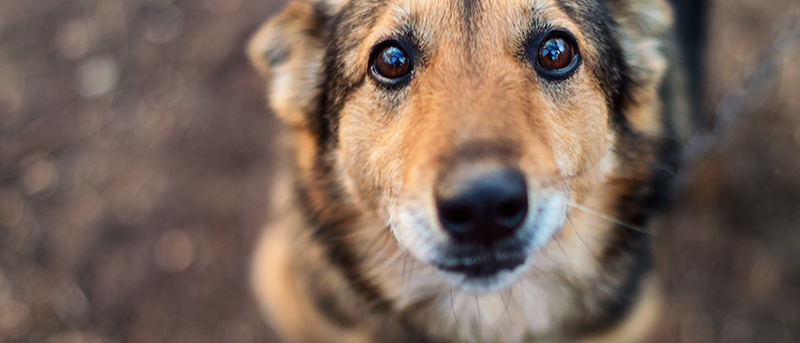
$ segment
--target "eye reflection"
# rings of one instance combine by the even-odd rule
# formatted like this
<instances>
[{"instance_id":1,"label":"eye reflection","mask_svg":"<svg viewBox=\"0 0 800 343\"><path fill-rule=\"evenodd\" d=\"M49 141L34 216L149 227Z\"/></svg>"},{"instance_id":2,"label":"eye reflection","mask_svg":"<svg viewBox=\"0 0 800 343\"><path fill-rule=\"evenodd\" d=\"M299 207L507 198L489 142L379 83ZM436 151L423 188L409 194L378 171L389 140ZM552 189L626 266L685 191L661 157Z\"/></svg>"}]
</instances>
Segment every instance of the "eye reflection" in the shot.
<instances>
[{"instance_id":1,"label":"eye reflection","mask_svg":"<svg viewBox=\"0 0 800 343\"><path fill-rule=\"evenodd\" d=\"M396 79L405 76L409 70L409 61L404 51L400 48L394 45L389 45L379 52L375 58L373 65L374 71L381 76L390 79Z\"/></svg>"},{"instance_id":2,"label":"eye reflection","mask_svg":"<svg viewBox=\"0 0 800 343\"><path fill-rule=\"evenodd\" d=\"M572 64L575 56L573 46L564 39L560 37L555 37L547 40L541 45L539 52L539 62L543 67L554 70L558 70L566 68Z\"/></svg>"}]
</instances>

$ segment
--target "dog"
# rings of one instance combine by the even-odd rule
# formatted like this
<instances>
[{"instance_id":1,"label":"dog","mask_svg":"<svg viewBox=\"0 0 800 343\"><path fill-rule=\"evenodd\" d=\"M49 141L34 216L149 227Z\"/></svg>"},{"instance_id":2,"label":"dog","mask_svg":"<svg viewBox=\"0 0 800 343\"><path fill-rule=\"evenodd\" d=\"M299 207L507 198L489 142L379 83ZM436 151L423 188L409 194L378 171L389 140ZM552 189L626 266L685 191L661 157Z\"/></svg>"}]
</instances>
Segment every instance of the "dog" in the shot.
<instances>
[{"instance_id":1,"label":"dog","mask_svg":"<svg viewBox=\"0 0 800 343\"><path fill-rule=\"evenodd\" d=\"M273 186L269 219L253 259L252 284L256 298L272 326L286 342L391 342L640 342L658 319L660 297L651 254L653 233L647 222L669 197L670 185L679 167L680 151L696 124L696 95L691 39L698 32L677 33L675 23L690 16L693 7L660 0L294 0L253 35L247 50L250 61L265 79L269 105L280 121L281 162Z\"/></svg>"}]
</instances>

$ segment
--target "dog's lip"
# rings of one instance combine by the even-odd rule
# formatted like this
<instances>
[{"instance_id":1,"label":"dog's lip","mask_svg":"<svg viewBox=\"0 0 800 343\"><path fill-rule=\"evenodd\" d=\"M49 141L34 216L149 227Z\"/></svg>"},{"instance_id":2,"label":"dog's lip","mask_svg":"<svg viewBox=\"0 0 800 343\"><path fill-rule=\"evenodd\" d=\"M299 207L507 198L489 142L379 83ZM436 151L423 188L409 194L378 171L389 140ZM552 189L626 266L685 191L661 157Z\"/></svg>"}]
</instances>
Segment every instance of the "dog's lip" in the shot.
<instances>
[{"instance_id":1,"label":"dog's lip","mask_svg":"<svg viewBox=\"0 0 800 343\"><path fill-rule=\"evenodd\" d=\"M461 274L469 278L484 278L494 276L503 271L512 271L525 263L526 259L525 254L521 253L490 252L467 257L455 258L445 258L433 263L436 268L444 272Z\"/></svg>"}]
</instances>

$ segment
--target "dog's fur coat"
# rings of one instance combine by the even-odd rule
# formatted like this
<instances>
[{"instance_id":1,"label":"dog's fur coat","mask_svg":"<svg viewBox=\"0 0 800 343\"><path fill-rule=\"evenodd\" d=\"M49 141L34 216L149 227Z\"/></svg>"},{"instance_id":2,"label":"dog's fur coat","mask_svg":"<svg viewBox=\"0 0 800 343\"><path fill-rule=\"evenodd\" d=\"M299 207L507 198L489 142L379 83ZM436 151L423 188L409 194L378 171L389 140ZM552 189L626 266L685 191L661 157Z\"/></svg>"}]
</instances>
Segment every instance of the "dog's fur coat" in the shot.
<instances>
[{"instance_id":1,"label":"dog's fur coat","mask_svg":"<svg viewBox=\"0 0 800 343\"><path fill-rule=\"evenodd\" d=\"M254 258L253 279L255 292L274 328L289 342L639 342L658 314L658 289L651 275L651 237L647 220L665 198L677 167L678 153L692 127L697 92L692 81L697 41L675 38L674 23L702 13L701 4L677 7L665 0L294 0L254 36L248 50L252 62L266 79L269 103L283 124L283 159L274 186L270 221ZM464 165L471 169L510 164L524 175L530 209L509 253L501 243L473 249L478 253L451 258L462 247L441 228L435 199L442 176ZM553 32L573 41L580 57L567 76L542 70L529 55ZM413 69L400 81L388 82L375 74L375 53L388 44L400 46ZM481 263L507 258L506 254L522 254L523 264L479 278L447 271L443 265Z\"/></svg>"}]
</instances>

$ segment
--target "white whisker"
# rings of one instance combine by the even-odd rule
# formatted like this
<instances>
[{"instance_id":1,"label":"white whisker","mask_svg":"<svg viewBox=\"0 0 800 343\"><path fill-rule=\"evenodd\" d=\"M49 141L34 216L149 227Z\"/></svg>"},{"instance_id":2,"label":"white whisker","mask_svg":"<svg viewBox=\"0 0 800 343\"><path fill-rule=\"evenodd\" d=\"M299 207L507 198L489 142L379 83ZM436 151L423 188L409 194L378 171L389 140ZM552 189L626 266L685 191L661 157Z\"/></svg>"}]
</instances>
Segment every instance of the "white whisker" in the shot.
<instances>
[{"instance_id":1,"label":"white whisker","mask_svg":"<svg viewBox=\"0 0 800 343\"><path fill-rule=\"evenodd\" d=\"M587 249L597 263L604 269L605 269L605 267L600 261L598 257L597 257L589 246L582 237L576 227L573 223L568 214L566 217L568 222L573 229L579 239L582 243Z\"/></svg>"},{"instance_id":2,"label":"white whisker","mask_svg":"<svg viewBox=\"0 0 800 343\"><path fill-rule=\"evenodd\" d=\"M607 215L600 213L594 211L586 207L576 203L569 201L568 200L567 205L588 213L596 216L600 218L608 221L636 231L641 233L650 234L650 232L646 231L642 228Z\"/></svg>"},{"instance_id":3,"label":"white whisker","mask_svg":"<svg viewBox=\"0 0 800 343\"><path fill-rule=\"evenodd\" d=\"M389 267L401 257L405 252L405 250L401 249L400 248L397 252L384 261L384 263L373 269L371 268L366 269L373 273L377 273L383 270L384 269Z\"/></svg>"},{"instance_id":4,"label":"white whisker","mask_svg":"<svg viewBox=\"0 0 800 343\"><path fill-rule=\"evenodd\" d=\"M454 303L454 290L452 287L450 290L450 299L451 309L455 323L456 323L457 331L457 335L460 336L462 331L462 328L460 324L458 319L458 315L456 313Z\"/></svg>"},{"instance_id":5,"label":"white whisker","mask_svg":"<svg viewBox=\"0 0 800 343\"><path fill-rule=\"evenodd\" d=\"M369 271L377 264L380 259L384 254L391 244L392 240L390 237L384 244L380 251L376 253L370 261L365 268L365 270ZM370 255L369 250L370 252L371 248L367 250L362 259L362 262ZM380 235L379 238L384 237L388 235ZM375 243L377 244L377 240Z\"/></svg>"}]
</instances>

